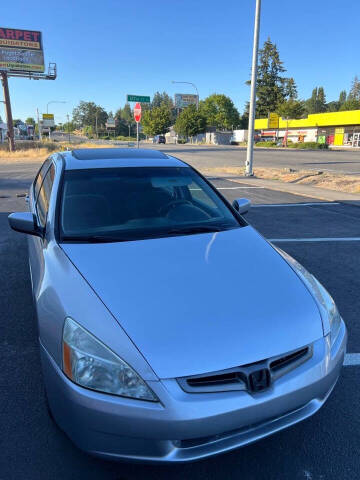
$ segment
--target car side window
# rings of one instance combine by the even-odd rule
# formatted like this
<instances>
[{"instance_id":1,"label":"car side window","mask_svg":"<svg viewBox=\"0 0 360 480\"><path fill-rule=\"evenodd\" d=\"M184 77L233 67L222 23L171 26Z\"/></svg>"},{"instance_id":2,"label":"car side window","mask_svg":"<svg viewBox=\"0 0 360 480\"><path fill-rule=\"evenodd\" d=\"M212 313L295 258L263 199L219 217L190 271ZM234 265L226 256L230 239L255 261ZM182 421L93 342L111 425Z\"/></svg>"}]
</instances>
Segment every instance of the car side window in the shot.
<instances>
[{"instance_id":1,"label":"car side window","mask_svg":"<svg viewBox=\"0 0 360 480\"><path fill-rule=\"evenodd\" d=\"M198 184L194 182L192 182L188 187L191 197L192 200L197 201L212 209L217 208L216 205L210 197L206 194L202 188L200 188Z\"/></svg>"},{"instance_id":2,"label":"car side window","mask_svg":"<svg viewBox=\"0 0 360 480\"><path fill-rule=\"evenodd\" d=\"M38 195L40 189L46 173L49 167L51 161L49 157L43 164L40 169L36 177L34 184L34 201L36 202Z\"/></svg>"},{"instance_id":3,"label":"car side window","mask_svg":"<svg viewBox=\"0 0 360 480\"><path fill-rule=\"evenodd\" d=\"M55 169L54 165L51 165L46 174L43 181L37 198L36 207L36 212L38 217L39 223L41 227L45 227L47 216L49 204L50 197L55 174Z\"/></svg>"}]
</instances>

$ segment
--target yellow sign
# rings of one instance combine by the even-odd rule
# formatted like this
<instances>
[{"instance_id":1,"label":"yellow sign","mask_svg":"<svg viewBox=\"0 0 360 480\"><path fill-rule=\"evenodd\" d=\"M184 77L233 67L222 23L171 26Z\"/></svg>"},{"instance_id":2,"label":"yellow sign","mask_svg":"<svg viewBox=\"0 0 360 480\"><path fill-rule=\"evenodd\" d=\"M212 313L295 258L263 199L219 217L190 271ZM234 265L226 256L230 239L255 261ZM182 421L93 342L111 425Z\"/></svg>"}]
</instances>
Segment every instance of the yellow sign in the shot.
<instances>
[{"instance_id":1,"label":"yellow sign","mask_svg":"<svg viewBox=\"0 0 360 480\"><path fill-rule=\"evenodd\" d=\"M335 134L344 134L344 128L342 127L337 127L339 128L335 128Z\"/></svg>"},{"instance_id":2,"label":"yellow sign","mask_svg":"<svg viewBox=\"0 0 360 480\"><path fill-rule=\"evenodd\" d=\"M54 117L54 114L43 113L42 115L43 119L52 119L53 121Z\"/></svg>"},{"instance_id":3,"label":"yellow sign","mask_svg":"<svg viewBox=\"0 0 360 480\"><path fill-rule=\"evenodd\" d=\"M279 115L275 113L269 113L268 118L268 128L275 128L275 129L279 128Z\"/></svg>"}]
</instances>

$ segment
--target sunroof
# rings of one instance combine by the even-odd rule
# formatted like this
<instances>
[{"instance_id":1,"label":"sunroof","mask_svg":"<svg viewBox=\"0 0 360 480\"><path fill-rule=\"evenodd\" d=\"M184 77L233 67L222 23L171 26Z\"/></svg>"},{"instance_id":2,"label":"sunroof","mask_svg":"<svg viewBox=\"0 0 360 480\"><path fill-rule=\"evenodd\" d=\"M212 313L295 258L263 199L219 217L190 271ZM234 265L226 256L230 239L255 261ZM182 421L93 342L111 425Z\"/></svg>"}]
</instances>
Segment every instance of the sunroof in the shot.
<instances>
[{"instance_id":1,"label":"sunroof","mask_svg":"<svg viewBox=\"0 0 360 480\"><path fill-rule=\"evenodd\" d=\"M113 159L118 159L122 158L127 159L136 158L140 158L144 159L149 158L168 158L163 153L155 150L145 149L139 149L124 147L126 148L112 148L76 149L72 151L72 155L77 159L82 160L90 160Z\"/></svg>"}]
</instances>

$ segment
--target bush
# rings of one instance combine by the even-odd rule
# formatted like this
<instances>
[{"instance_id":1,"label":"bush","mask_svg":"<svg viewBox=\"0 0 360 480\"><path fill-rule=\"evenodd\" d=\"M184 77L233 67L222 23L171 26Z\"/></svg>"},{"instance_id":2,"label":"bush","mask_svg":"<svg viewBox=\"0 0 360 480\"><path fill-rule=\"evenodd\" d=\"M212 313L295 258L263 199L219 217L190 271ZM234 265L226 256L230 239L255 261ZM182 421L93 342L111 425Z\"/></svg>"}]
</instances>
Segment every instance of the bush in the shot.
<instances>
[{"instance_id":1,"label":"bush","mask_svg":"<svg viewBox=\"0 0 360 480\"><path fill-rule=\"evenodd\" d=\"M116 140L123 141L136 141L136 137L126 136L125 136L120 135L116 137Z\"/></svg>"},{"instance_id":2,"label":"bush","mask_svg":"<svg viewBox=\"0 0 360 480\"><path fill-rule=\"evenodd\" d=\"M300 143L300 142L293 145L297 146L294 148L303 149L327 149L329 145L325 144L321 144L316 142L306 142Z\"/></svg>"},{"instance_id":3,"label":"bush","mask_svg":"<svg viewBox=\"0 0 360 480\"><path fill-rule=\"evenodd\" d=\"M179 144L183 144L187 143L187 140L183 139L178 139L177 142Z\"/></svg>"},{"instance_id":4,"label":"bush","mask_svg":"<svg viewBox=\"0 0 360 480\"><path fill-rule=\"evenodd\" d=\"M277 146L278 144L278 142L268 141L260 141L255 144L256 147L262 147L273 148Z\"/></svg>"}]
</instances>

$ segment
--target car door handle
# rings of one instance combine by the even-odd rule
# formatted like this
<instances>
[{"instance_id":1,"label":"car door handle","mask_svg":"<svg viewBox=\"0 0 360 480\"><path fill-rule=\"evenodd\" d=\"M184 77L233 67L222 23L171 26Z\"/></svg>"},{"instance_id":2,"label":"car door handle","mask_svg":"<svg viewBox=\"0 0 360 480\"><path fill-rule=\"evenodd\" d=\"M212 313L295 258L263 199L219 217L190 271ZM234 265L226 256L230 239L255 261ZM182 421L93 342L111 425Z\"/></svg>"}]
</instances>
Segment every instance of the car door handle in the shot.
<instances>
[{"instance_id":1,"label":"car door handle","mask_svg":"<svg viewBox=\"0 0 360 480\"><path fill-rule=\"evenodd\" d=\"M29 203L29 196L27 193L25 197L25 202L28 203Z\"/></svg>"}]
</instances>

